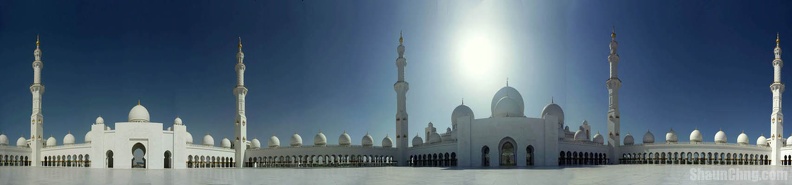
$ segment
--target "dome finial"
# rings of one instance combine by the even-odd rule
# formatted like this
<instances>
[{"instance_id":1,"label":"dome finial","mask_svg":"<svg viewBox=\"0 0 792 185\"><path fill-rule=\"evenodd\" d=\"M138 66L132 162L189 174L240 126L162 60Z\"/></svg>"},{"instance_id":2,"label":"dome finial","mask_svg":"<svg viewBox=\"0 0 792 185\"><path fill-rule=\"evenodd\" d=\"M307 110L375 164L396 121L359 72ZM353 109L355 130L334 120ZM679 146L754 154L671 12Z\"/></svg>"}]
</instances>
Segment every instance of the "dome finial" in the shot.
<instances>
[{"instance_id":1,"label":"dome finial","mask_svg":"<svg viewBox=\"0 0 792 185\"><path fill-rule=\"evenodd\" d=\"M241 52L242 49L242 44L241 37L238 37L239 39L238 47Z\"/></svg>"},{"instance_id":2,"label":"dome finial","mask_svg":"<svg viewBox=\"0 0 792 185\"><path fill-rule=\"evenodd\" d=\"M401 46L403 43L403 34L401 33L403 33L400 29L400 35L399 42Z\"/></svg>"},{"instance_id":3,"label":"dome finial","mask_svg":"<svg viewBox=\"0 0 792 185\"><path fill-rule=\"evenodd\" d=\"M462 100L461 104L464 105L464 98L462 98Z\"/></svg>"},{"instance_id":4,"label":"dome finial","mask_svg":"<svg viewBox=\"0 0 792 185\"><path fill-rule=\"evenodd\" d=\"M554 98L555 97L551 96L551 104L554 104Z\"/></svg>"},{"instance_id":5,"label":"dome finial","mask_svg":"<svg viewBox=\"0 0 792 185\"><path fill-rule=\"evenodd\" d=\"M137 103L137 105L141 105L140 100L140 98Z\"/></svg>"},{"instance_id":6,"label":"dome finial","mask_svg":"<svg viewBox=\"0 0 792 185\"><path fill-rule=\"evenodd\" d=\"M776 42L778 47L780 44L780 35L777 31L777 37Z\"/></svg>"},{"instance_id":7,"label":"dome finial","mask_svg":"<svg viewBox=\"0 0 792 185\"><path fill-rule=\"evenodd\" d=\"M611 35L612 39L615 39L616 36L615 31L615 26L613 26L612 33Z\"/></svg>"},{"instance_id":8,"label":"dome finial","mask_svg":"<svg viewBox=\"0 0 792 185\"><path fill-rule=\"evenodd\" d=\"M506 83L507 88L509 85L508 86L509 82L509 78L507 76Z\"/></svg>"},{"instance_id":9,"label":"dome finial","mask_svg":"<svg viewBox=\"0 0 792 185\"><path fill-rule=\"evenodd\" d=\"M39 47L40 43L39 34L37 34L36 43L37 49Z\"/></svg>"}]
</instances>

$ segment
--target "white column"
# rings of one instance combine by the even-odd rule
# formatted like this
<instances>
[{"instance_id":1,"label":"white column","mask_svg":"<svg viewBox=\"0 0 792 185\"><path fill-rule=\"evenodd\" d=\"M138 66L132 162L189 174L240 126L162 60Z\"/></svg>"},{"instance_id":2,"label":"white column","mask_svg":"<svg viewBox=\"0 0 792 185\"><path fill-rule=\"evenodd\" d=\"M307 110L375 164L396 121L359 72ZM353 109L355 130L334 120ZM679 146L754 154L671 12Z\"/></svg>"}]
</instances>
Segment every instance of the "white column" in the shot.
<instances>
[{"instance_id":1,"label":"white column","mask_svg":"<svg viewBox=\"0 0 792 185\"><path fill-rule=\"evenodd\" d=\"M771 141L770 143L772 151L771 156L771 165L781 165L781 147L783 147L783 124L782 101L782 94L784 90L784 85L781 81L781 69L783 65L783 61L781 59L781 55L780 40L777 34L776 46L774 50L775 59L773 60L772 64L774 68L774 80L770 87L771 91L773 94L773 100L771 118Z\"/></svg>"},{"instance_id":2,"label":"white column","mask_svg":"<svg viewBox=\"0 0 792 185\"><path fill-rule=\"evenodd\" d=\"M234 89L234 93L236 97L236 108L237 112L235 122L235 133L236 137L234 141L235 155L234 162L236 163L236 167L240 168L244 167L245 158L245 154L247 146L247 142L246 125L247 122L245 114L245 97L247 93L248 89L244 85L244 71L246 68L243 62L244 58L244 53L242 52L242 48L241 37L238 46L239 50L237 54L237 60L238 62L235 68L237 72L238 78L238 85Z\"/></svg>"}]
</instances>

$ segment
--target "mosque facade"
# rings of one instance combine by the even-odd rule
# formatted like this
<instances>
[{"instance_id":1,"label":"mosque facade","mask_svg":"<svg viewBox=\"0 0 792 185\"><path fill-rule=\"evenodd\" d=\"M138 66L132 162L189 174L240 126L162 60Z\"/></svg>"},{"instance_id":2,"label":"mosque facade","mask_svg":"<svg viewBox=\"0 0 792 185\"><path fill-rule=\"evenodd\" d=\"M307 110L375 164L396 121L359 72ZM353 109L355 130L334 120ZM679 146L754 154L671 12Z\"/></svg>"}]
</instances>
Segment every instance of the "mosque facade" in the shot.
<instances>
[{"instance_id":1,"label":"mosque facade","mask_svg":"<svg viewBox=\"0 0 792 185\"><path fill-rule=\"evenodd\" d=\"M619 91L621 84L618 74L619 55L615 32L612 32L609 53L610 74L605 84L608 91L607 133L597 133L592 136L591 127L586 120L573 132L565 122L563 109L552 101L535 117L530 117L524 113L525 105L519 90L507 84L493 95L490 116L476 117L471 108L462 103L452 110L451 126L440 134L430 121L424 131L411 137L408 131L407 93L410 88L404 74L407 63L403 36L399 38L396 63L398 74L394 87L397 103L395 118L395 141L389 134L379 140L368 134L362 136L361 145L352 145L352 137L344 131L339 137L337 144L328 143L326 135L320 131L314 135L313 143L304 143L301 135L295 132L283 146L277 136L271 136L263 147L258 139L248 138L245 111L245 100L248 90L244 84L244 55L240 38L236 62L237 84L232 90L236 99L235 138L222 138L218 147L211 135L205 134L200 145L193 143L193 137L181 119L177 116L172 123L151 122L148 110L139 102L130 110L127 122L117 122L114 129L106 125L102 117L97 117L82 143L77 143L74 135L70 133L63 137L61 145L54 137L44 137L44 119L41 100L45 89L41 79L43 64L40 44L37 38L33 64L34 80L30 87L32 98L31 132L29 137L19 137L14 146L9 145L9 137L0 134L0 166L30 166L63 167L179 169L192 168L301 167L377 166L502 167L633 164L765 165L792 165L792 136L785 140L783 133L782 95L784 88L780 75L782 66L780 42L777 37L773 63L774 79L770 86L773 97L770 137L759 136L754 145L749 144L749 138L744 132L738 135L735 143L729 143L726 131L715 132L713 142L705 142L702 132L697 129L691 130L689 143L679 143L677 132L672 129L666 133L664 142L655 142L655 135L650 131L644 133L641 144L636 144L634 136L628 133L622 137L620 130ZM134 162L134 150L143 150L143 162Z\"/></svg>"}]
</instances>

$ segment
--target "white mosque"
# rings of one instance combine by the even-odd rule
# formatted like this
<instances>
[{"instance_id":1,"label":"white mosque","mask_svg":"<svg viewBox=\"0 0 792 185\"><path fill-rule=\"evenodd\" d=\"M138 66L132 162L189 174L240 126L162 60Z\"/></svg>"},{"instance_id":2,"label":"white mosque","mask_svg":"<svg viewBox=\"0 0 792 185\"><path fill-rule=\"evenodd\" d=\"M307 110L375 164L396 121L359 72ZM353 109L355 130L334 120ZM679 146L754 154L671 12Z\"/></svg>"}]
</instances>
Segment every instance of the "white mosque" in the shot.
<instances>
[{"instance_id":1,"label":"white mosque","mask_svg":"<svg viewBox=\"0 0 792 185\"><path fill-rule=\"evenodd\" d=\"M176 117L172 124L151 122L148 111L140 102L130 110L127 122L117 122L114 129L106 125L102 117L97 118L80 144L71 133L64 136L60 146L54 137L43 137L44 125L41 100L44 90L40 76L43 64L37 38L33 64L34 80L30 88L33 98L30 138L21 137L10 147L7 135L0 135L0 166L36 166L59 167L180 169L191 168L292 167L391 166L450 166L473 167L632 164L764 165L789 165L792 161L792 137L784 140L781 104L781 98L784 88L780 75L783 64L778 38L774 50L775 58L772 62L774 70L774 82L769 86L774 98L770 121L771 133L769 137L759 136L755 145L749 145L749 137L744 133L738 134L736 143L728 143L726 132L721 130L714 134L714 142L705 142L701 131L694 129L690 135L690 143L679 143L677 133L672 129L666 133L665 142L655 142L655 135L648 130L642 137L642 144L636 144L632 134L621 135L618 100L621 81L618 77L618 45L615 32L611 36L609 56L610 76L606 82L610 102L607 114L608 133L591 136L590 125L584 120L574 133L565 123L563 109L551 101L536 118L525 116L522 96L514 87L506 86L497 91L492 99L490 116L476 118L471 108L463 104L456 107L451 114L452 127L440 134L430 122L423 133L410 137L408 132L407 93L410 84L405 81L404 71L407 63L404 54L403 37L399 38L396 63L399 75L394 86L397 95L395 143L389 135L384 137L379 146L375 146L374 137L366 133L359 146L351 145L352 137L345 132L340 135L337 144L329 144L324 133L316 133L312 144L303 142L302 137L296 133L290 138L288 145L282 145L279 138L271 136L263 148L259 140L248 138L245 111L245 98L248 89L244 86L244 55L240 38L236 67L238 85L233 89L237 104L234 139L223 138L217 147L213 136L205 135L201 145L193 144L193 138L180 118ZM133 153L136 149L144 152L142 163L133 163Z\"/></svg>"}]
</instances>

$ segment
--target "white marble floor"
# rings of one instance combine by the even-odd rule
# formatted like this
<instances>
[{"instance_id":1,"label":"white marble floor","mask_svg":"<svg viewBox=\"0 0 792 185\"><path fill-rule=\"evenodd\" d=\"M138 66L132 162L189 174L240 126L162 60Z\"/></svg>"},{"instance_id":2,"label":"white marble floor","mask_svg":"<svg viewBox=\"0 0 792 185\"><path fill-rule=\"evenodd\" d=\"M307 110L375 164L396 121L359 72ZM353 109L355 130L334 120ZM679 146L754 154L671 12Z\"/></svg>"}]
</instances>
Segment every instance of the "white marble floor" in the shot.
<instances>
[{"instance_id":1,"label":"white marble floor","mask_svg":"<svg viewBox=\"0 0 792 185\"><path fill-rule=\"evenodd\" d=\"M431 184L716 184L720 185L733 184L792 184L792 167L780 166L731 166L683 165L613 165L611 166L588 166L582 167L548 168L482 169L431 168L393 167L359 168L320 168L236 169L201 169L167 170L65 168L45 167L0 167L0 184L169 184L311 184L334 185L361 184L412 184L416 185ZM706 173L728 172L723 180L707 180ZM754 174L743 180L728 174L729 171ZM783 173L786 177L776 176L774 181L769 176L763 177L762 173ZM690 177L705 179L699 180Z\"/></svg>"}]
</instances>

